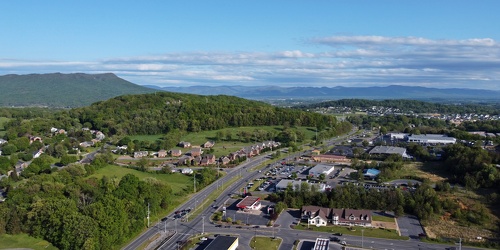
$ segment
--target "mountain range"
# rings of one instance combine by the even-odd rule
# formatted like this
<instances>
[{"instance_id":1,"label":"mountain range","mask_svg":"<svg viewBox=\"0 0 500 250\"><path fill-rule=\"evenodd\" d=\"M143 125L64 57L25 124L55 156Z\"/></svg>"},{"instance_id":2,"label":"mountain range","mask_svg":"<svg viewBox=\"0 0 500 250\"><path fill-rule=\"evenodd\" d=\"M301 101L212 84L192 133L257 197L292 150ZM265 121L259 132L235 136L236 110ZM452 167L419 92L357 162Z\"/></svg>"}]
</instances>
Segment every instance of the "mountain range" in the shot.
<instances>
[{"instance_id":1,"label":"mountain range","mask_svg":"<svg viewBox=\"0 0 500 250\"><path fill-rule=\"evenodd\" d=\"M114 97L127 94L138 94L155 92L155 90L134 84L116 76L112 73L98 74L91 74L75 73L69 74L52 73L48 74L39 74L17 75L13 74L0 76L0 106L9 107L31 107L35 106L40 107L68 108L86 106L98 101L102 101Z\"/></svg>"},{"instance_id":2,"label":"mountain range","mask_svg":"<svg viewBox=\"0 0 500 250\"><path fill-rule=\"evenodd\" d=\"M294 98L297 99L331 99L329 100L357 98L358 99L402 99L425 100L496 100L500 100L500 91L477 89L453 88L444 89L413 86L409 86L393 85L381 87L294 87L262 86L201 86L179 87L161 87L145 85L147 87L166 91L206 95L213 95L217 94L232 95L244 98L261 100L266 99Z\"/></svg>"},{"instance_id":3,"label":"mountain range","mask_svg":"<svg viewBox=\"0 0 500 250\"><path fill-rule=\"evenodd\" d=\"M68 108L87 106L95 102L107 100L114 97L124 95L150 93L161 91L206 95L225 95L257 100L306 99L319 101L345 99L369 99L373 100L396 99L407 99L427 101L491 101L496 102L500 101L500 91L490 90L453 88L445 89L423 87L394 85L382 87L292 87L266 86L198 86L176 87L161 87L150 85L138 85L125 80L111 73L95 74L74 73L70 74L50 73L51 74L6 75L0 76L0 107L35 107Z\"/></svg>"}]
</instances>

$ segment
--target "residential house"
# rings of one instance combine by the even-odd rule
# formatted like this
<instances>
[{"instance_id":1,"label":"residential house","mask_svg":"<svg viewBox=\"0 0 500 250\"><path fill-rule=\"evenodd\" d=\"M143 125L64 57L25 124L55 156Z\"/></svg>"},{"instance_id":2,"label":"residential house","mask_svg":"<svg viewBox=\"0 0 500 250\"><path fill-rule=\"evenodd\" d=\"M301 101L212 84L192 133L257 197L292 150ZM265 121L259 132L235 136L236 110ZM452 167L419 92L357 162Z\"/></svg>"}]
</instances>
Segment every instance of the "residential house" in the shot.
<instances>
[{"instance_id":1,"label":"residential house","mask_svg":"<svg viewBox=\"0 0 500 250\"><path fill-rule=\"evenodd\" d=\"M219 160L219 161L222 165L226 165L230 163L231 159L230 161L230 158L225 156L226 157L221 157Z\"/></svg>"},{"instance_id":2,"label":"residential house","mask_svg":"<svg viewBox=\"0 0 500 250\"><path fill-rule=\"evenodd\" d=\"M185 155L181 157L178 160L177 165L179 166L191 164L191 162L194 158L191 156Z\"/></svg>"},{"instance_id":3,"label":"residential house","mask_svg":"<svg viewBox=\"0 0 500 250\"><path fill-rule=\"evenodd\" d=\"M209 141L205 142L202 146L204 148L212 148L215 144L215 142L213 141Z\"/></svg>"},{"instance_id":4,"label":"residential house","mask_svg":"<svg viewBox=\"0 0 500 250\"><path fill-rule=\"evenodd\" d=\"M85 148L90 147L94 145L94 142L90 141L84 141L86 142L81 142L79 145L80 147Z\"/></svg>"},{"instance_id":5,"label":"residential house","mask_svg":"<svg viewBox=\"0 0 500 250\"><path fill-rule=\"evenodd\" d=\"M182 155L182 151L179 149L172 149L170 152L171 156L178 157Z\"/></svg>"},{"instance_id":6,"label":"residential house","mask_svg":"<svg viewBox=\"0 0 500 250\"><path fill-rule=\"evenodd\" d=\"M8 141L0 138L0 145L2 145L8 143Z\"/></svg>"},{"instance_id":7,"label":"residential house","mask_svg":"<svg viewBox=\"0 0 500 250\"><path fill-rule=\"evenodd\" d=\"M167 157L167 151L165 150L161 150L159 151L158 152L158 158L163 158Z\"/></svg>"},{"instance_id":8,"label":"residential house","mask_svg":"<svg viewBox=\"0 0 500 250\"><path fill-rule=\"evenodd\" d=\"M95 135L97 140L101 141L101 140L105 139L105 135L100 131L97 131Z\"/></svg>"},{"instance_id":9,"label":"residential house","mask_svg":"<svg viewBox=\"0 0 500 250\"><path fill-rule=\"evenodd\" d=\"M320 226L328 225L323 222L334 224L332 225L357 226L372 227L372 212L369 210L345 209L326 208L317 206L303 206L301 211L303 219L308 221L308 225L309 224Z\"/></svg>"},{"instance_id":10,"label":"residential house","mask_svg":"<svg viewBox=\"0 0 500 250\"><path fill-rule=\"evenodd\" d=\"M36 141L38 141L42 142L44 141L40 138L42 137L34 136L29 136L30 141L30 145L31 144Z\"/></svg>"},{"instance_id":11,"label":"residential house","mask_svg":"<svg viewBox=\"0 0 500 250\"><path fill-rule=\"evenodd\" d=\"M191 143L190 142L186 142L182 141L178 143L178 146L185 148L187 148L191 147Z\"/></svg>"},{"instance_id":12,"label":"residential house","mask_svg":"<svg viewBox=\"0 0 500 250\"><path fill-rule=\"evenodd\" d=\"M192 148L190 152L190 155L194 157L199 156L203 153L202 149L200 148Z\"/></svg>"},{"instance_id":13,"label":"residential house","mask_svg":"<svg viewBox=\"0 0 500 250\"><path fill-rule=\"evenodd\" d=\"M200 165L205 166L210 165L215 163L216 159L215 155L214 155L208 154L210 155L206 155L201 158Z\"/></svg>"},{"instance_id":14,"label":"residential house","mask_svg":"<svg viewBox=\"0 0 500 250\"><path fill-rule=\"evenodd\" d=\"M321 226L325 226L329 223L330 210L331 209L322 207L314 206L305 206L303 207L302 208L302 214L304 219L307 219L308 223L308 224L312 225Z\"/></svg>"},{"instance_id":15,"label":"residential house","mask_svg":"<svg viewBox=\"0 0 500 250\"><path fill-rule=\"evenodd\" d=\"M150 154L149 153L148 151L138 151L134 152L134 158L139 158L146 157Z\"/></svg>"}]
</instances>

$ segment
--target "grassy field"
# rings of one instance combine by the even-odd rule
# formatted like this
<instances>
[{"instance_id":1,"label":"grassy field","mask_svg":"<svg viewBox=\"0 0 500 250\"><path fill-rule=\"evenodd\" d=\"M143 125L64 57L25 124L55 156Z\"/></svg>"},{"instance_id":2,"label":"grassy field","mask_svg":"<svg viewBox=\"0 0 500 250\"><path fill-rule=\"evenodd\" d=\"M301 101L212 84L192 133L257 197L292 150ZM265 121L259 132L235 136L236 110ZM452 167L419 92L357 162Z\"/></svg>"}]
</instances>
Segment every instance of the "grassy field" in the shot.
<instances>
[{"instance_id":1,"label":"grassy field","mask_svg":"<svg viewBox=\"0 0 500 250\"><path fill-rule=\"evenodd\" d=\"M378 215L373 215L372 218L373 221L391 222L394 222L395 219L391 217Z\"/></svg>"},{"instance_id":2,"label":"grassy field","mask_svg":"<svg viewBox=\"0 0 500 250\"><path fill-rule=\"evenodd\" d=\"M270 237L264 237L258 236L252 238L250 243L250 247L253 249L258 250L265 250L278 249L283 239L277 238L274 239Z\"/></svg>"},{"instance_id":3,"label":"grassy field","mask_svg":"<svg viewBox=\"0 0 500 250\"><path fill-rule=\"evenodd\" d=\"M335 233L343 233L341 234L360 236L362 235L362 229L364 229L364 236L367 237L382 238L402 240L407 240L410 238L403 236L399 236L396 230L373 228L353 227L353 230L348 229L350 228L339 226L326 226L318 227L311 225L307 229L307 224L302 223L294 227L295 229L304 230L308 230L320 232Z\"/></svg>"},{"instance_id":4,"label":"grassy field","mask_svg":"<svg viewBox=\"0 0 500 250\"><path fill-rule=\"evenodd\" d=\"M415 162L411 162L409 163L405 163L402 168L394 172L395 179L400 179L405 178L409 176L420 177L420 178L429 179L433 183L445 180L444 173L441 173L439 163L435 163L431 162L427 163Z\"/></svg>"},{"instance_id":5,"label":"grassy field","mask_svg":"<svg viewBox=\"0 0 500 250\"><path fill-rule=\"evenodd\" d=\"M95 177L99 179L105 176L120 179L127 174L133 174L142 180L149 178L154 178L162 182L170 185L174 193L177 193L188 187L192 182L192 178L188 176L179 173L167 174L159 174L155 173L143 172L132 169L127 168L113 165L109 165L96 171L93 175L88 177Z\"/></svg>"},{"instance_id":6,"label":"grassy field","mask_svg":"<svg viewBox=\"0 0 500 250\"><path fill-rule=\"evenodd\" d=\"M5 234L0 234L0 249L14 249L19 248L41 250L57 250L57 248L53 246L48 242L44 240L31 237L26 234L11 235Z\"/></svg>"},{"instance_id":7,"label":"grassy field","mask_svg":"<svg viewBox=\"0 0 500 250\"><path fill-rule=\"evenodd\" d=\"M243 147L251 145L255 143L255 141L253 141L246 143L238 141L237 133L241 131L252 132L259 130L270 132L277 134L284 128L281 126L264 126L260 127L250 127L228 128L219 130L196 132L198 133L189 133L182 137L180 140L190 142L194 146L199 146L210 140L214 142L217 132L221 131L225 134L230 131L232 135L232 141L217 141L213 149L214 150L213 154L217 157L228 155L230 153L238 150ZM143 135L129 136L133 140L140 140L153 142L165 136L162 134L157 135ZM315 134L314 128L308 127L300 127L297 129L305 134L306 143L312 140ZM184 154L188 149L186 149L177 147L173 149L181 149Z\"/></svg>"}]
</instances>

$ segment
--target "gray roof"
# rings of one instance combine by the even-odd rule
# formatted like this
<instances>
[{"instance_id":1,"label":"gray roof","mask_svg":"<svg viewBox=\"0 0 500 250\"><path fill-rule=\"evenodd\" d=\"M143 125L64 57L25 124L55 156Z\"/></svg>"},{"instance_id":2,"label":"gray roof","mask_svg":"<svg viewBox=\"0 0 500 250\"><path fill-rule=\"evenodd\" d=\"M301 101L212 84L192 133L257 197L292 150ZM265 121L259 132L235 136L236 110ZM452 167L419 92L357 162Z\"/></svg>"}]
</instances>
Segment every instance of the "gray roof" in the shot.
<instances>
[{"instance_id":1,"label":"gray roof","mask_svg":"<svg viewBox=\"0 0 500 250\"><path fill-rule=\"evenodd\" d=\"M406 149L401 147L383 146L376 146L368 153L373 154L397 154L402 155L402 156L406 154Z\"/></svg>"}]
</instances>

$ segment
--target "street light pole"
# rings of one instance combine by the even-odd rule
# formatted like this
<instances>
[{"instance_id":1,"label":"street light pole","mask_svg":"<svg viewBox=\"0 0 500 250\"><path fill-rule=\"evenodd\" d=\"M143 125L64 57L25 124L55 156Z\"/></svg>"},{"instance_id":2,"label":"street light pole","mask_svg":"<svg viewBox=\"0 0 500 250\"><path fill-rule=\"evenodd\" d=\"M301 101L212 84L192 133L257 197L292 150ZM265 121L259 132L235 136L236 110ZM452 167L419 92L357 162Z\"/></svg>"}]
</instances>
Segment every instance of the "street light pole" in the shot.
<instances>
[{"instance_id":1,"label":"street light pole","mask_svg":"<svg viewBox=\"0 0 500 250\"><path fill-rule=\"evenodd\" d=\"M364 248L364 229L361 230L362 234L362 248Z\"/></svg>"},{"instance_id":2,"label":"street light pole","mask_svg":"<svg viewBox=\"0 0 500 250\"><path fill-rule=\"evenodd\" d=\"M205 216L202 216L202 236L204 233L204 222Z\"/></svg>"}]
</instances>

